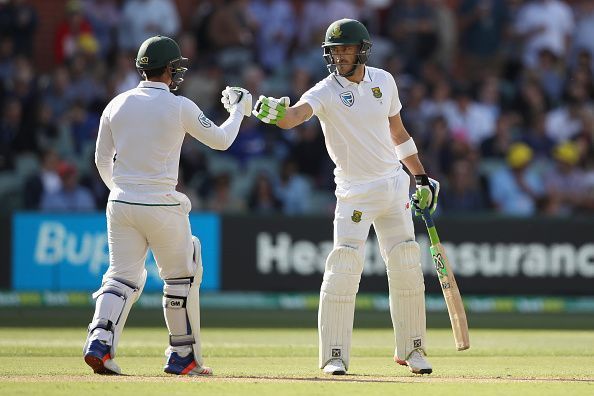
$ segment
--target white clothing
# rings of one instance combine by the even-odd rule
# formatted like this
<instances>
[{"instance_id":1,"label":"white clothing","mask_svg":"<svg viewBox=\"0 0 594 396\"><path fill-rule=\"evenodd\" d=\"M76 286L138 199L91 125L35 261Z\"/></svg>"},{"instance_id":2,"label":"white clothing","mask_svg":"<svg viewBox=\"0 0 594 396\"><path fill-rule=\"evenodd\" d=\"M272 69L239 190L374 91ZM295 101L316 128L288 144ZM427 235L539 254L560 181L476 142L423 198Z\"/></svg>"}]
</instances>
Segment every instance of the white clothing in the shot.
<instances>
[{"instance_id":1,"label":"white clothing","mask_svg":"<svg viewBox=\"0 0 594 396\"><path fill-rule=\"evenodd\" d=\"M490 137L494 134L496 122L496 116L493 112L489 111L488 107L474 102L472 102L464 112L460 107L456 105L446 108L444 113L449 129L455 135L459 134L470 142L474 147L478 147L482 141Z\"/></svg>"},{"instance_id":2,"label":"white clothing","mask_svg":"<svg viewBox=\"0 0 594 396\"><path fill-rule=\"evenodd\" d=\"M108 241L110 261L110 265L103 278L104 282L108 279L121 279L137 284L144 271L146 257L149 246L155 258L160 277L164 279L182 278L193 276L194 272L192 260L193 249L190 225L188 215L190 208L189 200L182 193L176 193L177 204L172 198L172 206L152 206L140 204L132 204L110 201L107 206Z\"/></svg>"},{"instance_id":3,"label":"white clothing","mask_svg":"<svg viewBox=\"0 0 594 396\"><path fill-rule=\"evenodd\" d=\"M181 147L186 132L213 149L224 150L228 148L237 136L243 116L240 112L236 111L219 127L209 120L195 103L182 96L176 96L170 93L166 83L143 81L137 87L117 96L108 104L101 117L95 155L95 160L101 177L111 191L109 199L141 203L169 203L171 199L165 195L173 193L178 181L178 171Z\"/></svg>"},{"instance_id":4,"label":"white clothing","mask_svg":"<svg viewBox=\"0 0 594 396\"><path fill-rule=\"evenodd\" d=\"M122 19L120 24L119 39L120 48L131 50L135 50L141 45L144 40L156 35L162 35L170 37L175 37L179 31L180 27L180 21L178 11L175 4L170 0L128 0L125 4L122 13Z\"/></svg>"},{"instance_id":5,"label":"white clothing","mask_svg":"<svg viewBox=\"0 0 594 396\"><path fill-rule=\"evenodd\" d=\"M519 33L524 33L540 27L544 27L543 31L532 36L525 41L524 58L525 65L532 67L536 66L538 58L538 52L543 49L548 49L558 56L564 56L566 51L566 37L572 34L575 26L574 18L571 9L565 2L556 0L549 0L542 2L532 2L528 3L521 8L516 19L516 31Z\"/></svg>"},{"instance_id":6,"label":"white clothing","mask_svg":"<svg viewBox=\"0 0 594 396\"><path fill-rule=\"evenodd\" d=\"M381 69L366 66L364 78L359 84L351 82L343 77L332 74L304 93L300 100L308 103L313 108L313 114L319 118L324 135L327 150L336 167L334 171L335 181L338 187L345 188L388 178L394 176L401 167L395 151L395 146L391 137L388 118L397 115L402 108L394 78L391 74Z\"/></svg>"},{"instance_id":7,"label":"white clothing","mask_svg":"<svg viewBox=\"0 0 594 396\"><path fill-rule=\"evenodd\" d=\"M334 246L347 242L356 243L362 248L360 253L364 258L364 245L369 233L370 227L373 223L376 232L382 256L387 262L387 256L395 245L404 241L410 241L415 239L414 228L408 194L410 183L410 177L401 167L395 176L347 189L337 188L336 192L337 200L334 222Z\"/></svg>"}]
</instances>

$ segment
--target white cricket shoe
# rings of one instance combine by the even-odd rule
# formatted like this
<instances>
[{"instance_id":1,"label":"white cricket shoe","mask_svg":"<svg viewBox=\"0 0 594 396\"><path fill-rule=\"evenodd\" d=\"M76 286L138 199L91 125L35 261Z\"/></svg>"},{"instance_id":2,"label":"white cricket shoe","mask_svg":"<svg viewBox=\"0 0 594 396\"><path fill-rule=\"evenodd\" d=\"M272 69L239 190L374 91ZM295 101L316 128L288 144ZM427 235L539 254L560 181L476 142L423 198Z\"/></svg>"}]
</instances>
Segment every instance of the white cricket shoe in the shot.
<instances>
[{"instance_id":1,"label":"white cricket shoe","mask_svg":"<svg viewBox=\"0 0 594 396\"><path fill-rule=\"evenodd\" d=\"M340 359L332 359L324 366L323 371L325 374L338 375L342 375L346 374L346 369L344 364L342 360Z\"/></svg>"},{"instance_id":2,"label":"white cricket shoe","mask_svg":"<svg viewBox=\"0 0 594 396\"><path fill-rule=\"evenodd\" d=\"M399 359L395 358L396 362L401 365L408 366L411 372L415 374L432 374L432 367L423 354L419 349L415 349L409 356L407 360L403 361Z\"/></svg>"}]
</instances>

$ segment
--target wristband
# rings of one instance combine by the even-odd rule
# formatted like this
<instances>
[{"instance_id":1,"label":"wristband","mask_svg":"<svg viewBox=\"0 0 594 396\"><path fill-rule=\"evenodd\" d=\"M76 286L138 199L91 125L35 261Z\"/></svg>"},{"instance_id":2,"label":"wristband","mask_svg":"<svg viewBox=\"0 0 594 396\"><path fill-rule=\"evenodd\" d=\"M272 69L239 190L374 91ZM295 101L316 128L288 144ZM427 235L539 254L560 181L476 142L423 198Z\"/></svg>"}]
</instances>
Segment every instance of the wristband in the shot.
<instances>
[{"instance_id":1,"label":"wristband","mask_svg":"<svg viewBox=\"0 0 594 396\"><path fill-rule=\"evenodd\" d=\"M399 160L402 160L418 152L414 141L411 136L411 138L410 138L406 141L402 143L395 146L396 153Z\"/></svg>"}]
</instances>

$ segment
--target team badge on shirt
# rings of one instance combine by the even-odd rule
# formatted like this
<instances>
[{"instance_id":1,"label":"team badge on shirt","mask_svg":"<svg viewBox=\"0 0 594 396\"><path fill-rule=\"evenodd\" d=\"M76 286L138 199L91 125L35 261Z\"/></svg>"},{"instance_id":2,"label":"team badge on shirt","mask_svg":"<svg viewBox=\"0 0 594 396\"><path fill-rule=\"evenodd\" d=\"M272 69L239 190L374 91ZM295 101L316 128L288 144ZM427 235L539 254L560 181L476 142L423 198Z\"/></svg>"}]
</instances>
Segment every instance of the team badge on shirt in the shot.
<instances>
[{"instance_id":1,"label":"team badge on shirt","mask_svg":"<svg viewBox=\"0 0 594 396\"><path fill-rule=\"evenodd\" d=\"M382 93L380 88L378 87L375 87L371 88L374 97L379 99L380 98L382 97Z\"/></svg>"},{"instance_id":2,"label":"team badge on shirt","mask_svg":"<svg viewBox=\"0 0 594 396\"><path fill-rule=\"evenodd\" d=\"M342 101L345 106L350 107L354 104L354 95L351 91L347 91L340 94L341 101Z\"/></svg>"},{"instance_id":3,"label":"team badge on shirt","mask_svg":"<svg viewBox=\"0 0 594 396\"><path fill-rule=\"evenodd\" d=\"M211 127L212 123L204 114L203 112L199 117L199 122L206 128L207 128Z\"/></svg>"},{"instance_id":4,"label":"team badge on shirt","mask_svg":"<svg viewBox=\"0 0 594 396\"><path fill-rule=\"evenodd\" d=\"M362 213L361 211L354 210L351 218L353 222L358 223L361 221Z\"/></svg>"}]
</instances>

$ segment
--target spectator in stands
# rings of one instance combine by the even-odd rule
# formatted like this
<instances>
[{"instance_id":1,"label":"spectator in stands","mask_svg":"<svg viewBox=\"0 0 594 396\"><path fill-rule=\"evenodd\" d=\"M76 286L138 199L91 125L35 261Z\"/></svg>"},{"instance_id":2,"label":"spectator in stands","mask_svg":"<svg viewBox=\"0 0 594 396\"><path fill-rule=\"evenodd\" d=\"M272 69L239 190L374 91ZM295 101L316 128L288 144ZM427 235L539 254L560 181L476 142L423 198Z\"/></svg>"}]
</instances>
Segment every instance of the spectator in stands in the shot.
<instances>
[{"instance_id":1,"label":"spectator in stands","mask_svg":"<svg viewBox=\"0 0 594 396\"><path fill-rule=\"evenodd\" d=\"M484 158L497 159L504 159L511 145L514 141L512 134L512 115L508 114L503 114L498 118L494 135L484 140L481 144L480 148L482 157Z\"/></svg>"},{"instance_id":2,"label":"spectator in stands","mask_svg":"<svg viewBox=\"0 0 594 396\"><path fill-rule=\"evenodd\" d=\"M448 183L444 185L443 191L440 195L440 206L446 214L458 214L462 212L474 213L485 210L487 206L486 201L480 188L480 184L475 169L470 161L463 159L458 159L452 165L448 177Z\"/></svg>"},{"instance_id":3,"label":"spectator in stands","mask_svg":"<svg viewBox=\"0 0 594 396\"><path fill-rule=\"evenodd\" d=\"M84 0L84 14L90 23L100 48L100 52L102 56L107 56L113 48L115 43L114 39L121 19L121 13L116 0Z\"/></svg>"},{"instance_id":4,"label":"spectator in stands","mask_svg":"<svg viewBox=\"0 0 594 396\"><path fill-rule=\"evenodd\" d=\"M266 71L271 72L275 71L286 66L281 60L286 60L290 44L293 40L297 31L297 27L293 12L293 9L287 0L253 0L250 5L250 11L257 24L257 28L256 35L257 39L255 43L257 47L258 55L258 62Z\"/></svg>"},{"instance_id":5,"label":"spectator in stands","mask_svg":"<svg viewBox=\"0 0 594 396\"><path fill-rule=\"evenodd\" d=\"M237 213L245 210L245 204L243 200L231 192L231 176L227 173L221 173L215 177L213 187L207 203L207 210L219 213Z\"/></svg>"},{"instance_id":6,"label":"spectator in stands","mask_svg":"<svg viewBox=\"0 0 594 396\"><path fill-rule=\"evenodd\" d=\"M454 106L446 109L445 116L449 128L453 134L458 134L462 136L474 147L478 147L483 140L491 136L494 132L496 119L492 113L480 106L472 99L470 87L464 84L460 84L456 89L454 96L455 98Z\"/></svg>"},{"instance_id":7,"label":"spectator in stands","mask_svg":"<svg viewBox=\"0 0 594 396\"><path fill-rule=\"evenodd\" d=\"M471 78L486 70L497 70L501 62L499 55L506 25L509 21L506 0L462 0L458 9L459 15L459 23L461 43L460 47L465 61L465 71L471 74Z\"/></svg>"},{"instance_id":8,"label":"spectator in stands","mask_svg":"<svg viewBox=\"0 0 594 396\"><path fill-rule=\"evenodd\" d=\"M267 173L260 173L256 178L253 186L248 198L248 208L252 214L264 214L279 213L282 207L280 200L275 195L272 183L270 177Z\"/></svg>"},{"instance_id":9,"label":"spectator in stands","mask_svg":"<svg viewBox=\"0 0 594 396\"><path fill-rule=\"evenodd\" d=\"M578 145L573 142L566 142L556 145L553 151L553 157L555 160L555 167L546 174L545 178L548 197L546 210L546 214L567 216L574 212L575 210L584 206L591 206L594 201L594 197L589 194L585 182L584 171L577 166L580 160L580 154Z\"/></svg>"},{"instance_id":10,"label":"spectator in stands","mask_svg":"<svg viewBox=\"0 0 594 396\"><path fill-rule=\"evenodd\" d=\"M392 7L388 17L387 24L389 31L389 35L396 46L396 50L405 56L409 61L407 66L409 70L413 70L419 66L419 64L431 57L437 49L438 42L437 27L437 16L434 9L425 0L404 0L398 6Z\"/></svg>"},{"instance_id":11,"label":"spectator in stands","mask_svg":"<svg viewBox=\"0 0 594 396\"><path fill-rule=\"evenodd\" d=\"M37 28L38 20L37 13L35 9L32 5L28 4L27 0L14 0L8 3L11 24L10 31L10 35L14 41L15 53L24 55L28 57L32 57L33 47L33 42L34 34Z\"/></svg>"},{"instance_id":12,"label":"spectator in stands","mask_svg":"<svg viewBox=\"0 0 594 396\"><path fill-rule=\"evenodd\" d=\"M529 122L528 128L526 129L526 133L522 136L520 140L529 146L533 151L536 158L544 159L549 158L555 144L555 143L546 133L545 123L546 117L545 113L541 113L533 116Z\"/></svg>"},{"instance_id":13,"label":"spectator in stands","mask_svg":"<svg viewBox=\"0 0 594 396\"><path fill-rule=\"evenodd\" d=\"M176 37L179 32L180 26L179 14L175 3L171 0L126 0L124 4L120 25L119 36L119 44L121 49L128 51L135 51L145 39L157 35L161 35L171 37Z\"/></svg>"},{"instance_id":14,"label":"spectator in stands","mask_svg":"<svg viewBox=\"0 0 594 396\"><path fill-rule=\"evenodd\" d=\"M289 215L294 215L306 213L309 208L310 186L306 179L298 173L298 169L295 161L291 159L287 159L283 163L281 168L280 177L275 189L276 194L282 202L283 209L283 213Z\"/></svg>"},{"instance_id":15,"label":"spectator in stands","mask_svg":"<svg viewBox=\"0 0 594 396\"><path fill-rule=\"evenodd\" d=\"M547 49L560 58L565 58L571 45L571 36L575 27L575 23L572 11L565 1L559 0L529 0L519 9L517 17L515 21L515 30L517 35L524 44L524 64L529 67L533 67L537 64L539 51Z\"/></svg>"},{"instance_id":16,"label":"spectator in stands","mask_svg":"<svg viewBox=\"0 0 594 396\"><path fill-rule=\"evenodd\" d=\"M532 149L524 143L516 143L510 147L506 157L507 166L494 171L489 178L489 188L491 200L495 206L496 211L502 214L514 216L530 216L538 212L539 206L542 202L545 192L544 185L544 181L534 168L530 167L533 157Z\"/></svg>"},{"instance_id":17,"label":"spectator in stands","mask_svg":"<svg viewBox=\"0 0 594 396\"><path fill-rule=\"evenodd\" d=\"M57 170L63 186L58 191L51 193L48 192L43 195L40 207L42 211L72 212L91 211L95 210L95 202L91 193L87 188L80 185L78 181L78 173L75 166L67 162L63 162L58 165Z\"/></svg>"},{"instance_id":18,"label":"spectator in stands","mask_svg":"<svg viewBox=\"0 0 594 396\"><path fill-rule=\"evenodd\" d=\"M62 189L62 181L58 173L58 169L61 160L57 152L53 148L49 148L42 151L40 156L41 168L38 173L32 175L25 181L24 190L24 208L30 210L39 210L42 199L45 195L53 195Z\"/></svg>"},{"instance_id":19,"label":"spectator in stands","mask_svg":"<svg viewBox=\"0 0 594 396\"><path fill-rule=\"evenodd\" d=\"M69 0L66 5L66 18L59 26L55 35L55 44L54 55L57 64L62 64L76 54L82 51L83 46L87 45L94 46L98 46L90 23L85 17L82 12L82 5L79 0Z\"/></svg>"}]
</instances>

